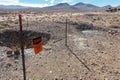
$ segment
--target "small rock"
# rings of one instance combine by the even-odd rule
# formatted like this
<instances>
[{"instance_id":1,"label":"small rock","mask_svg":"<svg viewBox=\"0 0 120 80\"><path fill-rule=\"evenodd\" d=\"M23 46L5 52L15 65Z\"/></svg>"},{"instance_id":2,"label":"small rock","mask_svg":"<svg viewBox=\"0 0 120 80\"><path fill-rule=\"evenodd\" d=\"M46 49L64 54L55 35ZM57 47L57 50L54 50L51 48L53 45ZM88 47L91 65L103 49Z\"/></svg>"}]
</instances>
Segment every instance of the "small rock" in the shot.
<instances>
[{"instance_id":1,"label":"small rock","mask_svg":"<svg viewBox=\"0 0 120 80\"><path fill-rule=\"evenodd\" d=\"M5 67L8 68L12 66L12 64L8 63L7 63Z\"/></svg>"},{"instance_id":2,"label":"small rock","mask_svg":"<svg viewBox=\"0 0 120 80\"><path fill-rule=\"evenodd\" d=\"M13 57L12 51L7 51L6 55L8 56L6 57L10 57L8 58Z\"/></svg>"},{"instance_id":3,"label":"small rock","mask_svg":"<svg viewBox=\"0 0 120 80\"><path fill-rule=\"evenodd\" d=\"M19 50L15 50L17 51L14 51L14 59L19 59L20 54Z\"/></svg>"},{"instance_id":4,"label":"small rock","mask_svg":"<svg viewBox=\"0 0 120 80\"><path fill-rule=\"evenodd\" d=\"M18 68L13 69L16 70L18 70Z\"/></svg>"},{"instance_id":5,"label":"small rock","mask_svg":"<svg viewBox=\"0 0 120 80\"><path fill-rule=\"evenodd\" d=\"M37 65L38 65L38 63L34 63Z\"/></svg>"},{"instance_id":6,"label":"small rock","mask_svg":"<svg viewBox=\"0 0 120 80\"><path fill-rule=\"evenodd\" d=\"M67 66L70 67L70 65Z\"/></svg>"},{"instance_id":7,"label":"small rock","mask_svg":"<svg viewBox=\"0 0 120 80\"><path fill-rule=\"evenodd\" d=\"M52 71L49 71L49 73L52 73Z\"/></svg>"},{"instance_id":8,"label":"small rock","mask_svg":"<svg viewBox=\"0 0 120 80\"><path fill-rule=\"evenodd\" d=\"M55 80L58 80L58 78L55 78Z\"/></svg>"},{"instance_id":9,"label":"small rock","mask_svg":"<svg viewBox=\"0 0 120 80\"><path fill-rule=\"evenodd\" d=\"M47 50L51 50L51 46L44 46L44 49Z\"/></svg>"}]
</instances>

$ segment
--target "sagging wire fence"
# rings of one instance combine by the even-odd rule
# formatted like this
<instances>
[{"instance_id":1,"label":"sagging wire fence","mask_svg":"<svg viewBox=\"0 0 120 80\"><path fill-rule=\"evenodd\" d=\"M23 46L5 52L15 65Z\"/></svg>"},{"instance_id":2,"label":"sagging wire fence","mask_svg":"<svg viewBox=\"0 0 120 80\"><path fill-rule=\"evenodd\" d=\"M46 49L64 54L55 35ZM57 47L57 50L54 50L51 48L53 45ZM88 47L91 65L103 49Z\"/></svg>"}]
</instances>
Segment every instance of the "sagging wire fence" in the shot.
<instances>
[{"instance_id":1,"label":"sagging wire fence","mask_svg":"<svg viewBox=\"0 0 120 80\"><path fill-rule=\"evenodd\" d=\"M99 27L93 26L92 24L86 23L82 23L72 21L70 18L65 18L64 16L64 21L51 21L51 22L44 19L49 17L42 17L44 18L37 17L34 18L35 15L31 16L28 15L28 16L23 17L23 30L25 41L25 48L31 48L33 47L32 43L32 39L39 36L42 36L44 46L46 44L51 40L55 43L60 42L60 41L65 40L65 45L70 52L70 53L74 55L78 61L84 65L84 67L90 71L91 71L89 67L89 66L86 65L82 59L77 56L78 52L82 49L87 47L85 46L89 46L89 40L86 40L86 38L91 37L91 34L87 33L84 34L85 31L108 31L108 29L106 29ZM2 25L6 26L6 25L8 26L10 30L7 29L7 30L2 33L0 33L0 45L2 46L6 46L12 48L12 49L17 48L17 49L20 48L19 41L19 34L18 30L19 30L18 18L14 16L14 17L9 17L7 22L6 17L3 17L4 20L6 20L6 23ZM91 33L94 35L95 33L96 32ZM11 25L12 23L12 27ZM82 54L81 52L80 54Z\"/></svg>"},{"instance_id":2,"label":"sagging wire fence","mask_svg":"<svg viewBox=\"0 0 120 80\"><path fill-rule=\"evenodd\" d=\"M82 59L83 58L79 58L81 54L82 56L83 54L81 50L87 50L88 47L89 49L89 45L90 47L92 43L93 44L92 40L96 38L93 38L96 36L103 35L107 33L108 35L108 33L112 35L114 35L118 32L117 31L112 29L112 28L97 26L96 26L92 23L84 22L77 20L79 21L74 21L73 19L69 18L67 18L66 21L66 26L65 30L66 28L65 33L66 31L65 39L66 37L65 41L65 45L68 49L79 61L81 63L85 66L84 67L90 71L91 71L89 67L90 66L87 66ZM78 53L79 55L79 56L77 55Z\"/></svg>"},{"instance_id":3,"label":"sagging wire fence","mask_svg":"<svg viewBox=\"0 0 120 80\"><path fill-rule=\"evenodd\" d=\"M80 36L81 38L80 33L81 32L77 31L76 26L73 26L77 24L71 25L72 23L71 22L73 21L69 21L71 20L66 18L66 22L65 35L65 45L71 54L84 66L87 70L91 71L89 67L83 62L81 58L78 57L76 51L74 50L78 50L78 52L80 48L79 45L81 44L77 43L78 41L77 42L75 41L80 39L79 38ZM73 39L77 39L76 40L75 40ZM81 52L80 54L82 54ZM75 36L76 36L77 37L75 37Z\"/></svg>"},{"instance_id":4,"label":"sagging wire fence","mask_svg":"<svg viewBox=\"0 0 120 80\"><path fill-rule=\"evenodd\" d=\"M73 41L71 40L77 39L77 37L73 37L77 34L78 34L74 26L76 24L71 21L67 19L64 20L64 23L58 22L40 22L42 21L38 19L40 18L35 18L33 19L32 17L26 16L28 17L23 17L23 30L25 42L25 48L29 48L33 47L32 44L32 39L39 36L42 36L43 42L43 44L47 44L47 43L51 38L54 42L55 43L65 39L65 45L68 49L79 61L81 63L90 71L90 70L85 64L76 54L75 52L74 54L74 50L75 48L79 50L78 46L74 44L77 44ZM13 49L14 47L17 51L20 47L19 42L19 25L17 24L18 18L13 18L16 19L15 22L15 23L12 28L9 29L11 30L7 30L2 33L0 37L2 43L1 44L2 46L6 46L11 48ZM6 23L6 24L10 24L8 23L10 22ZM3 40L6 39L7 41ZM71 25L72 23L72 27Z\"/></svg>"}]
</instances>

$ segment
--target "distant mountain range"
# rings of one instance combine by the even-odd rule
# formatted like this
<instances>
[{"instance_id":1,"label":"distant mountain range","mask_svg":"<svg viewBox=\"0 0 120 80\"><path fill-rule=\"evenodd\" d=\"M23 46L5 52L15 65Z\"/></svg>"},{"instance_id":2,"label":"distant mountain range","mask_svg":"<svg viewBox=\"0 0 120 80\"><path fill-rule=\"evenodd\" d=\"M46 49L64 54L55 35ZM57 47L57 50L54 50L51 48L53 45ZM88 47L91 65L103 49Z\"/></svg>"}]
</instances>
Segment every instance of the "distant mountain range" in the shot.
<instances>
[{"instance_id":1,"label":"distant mountain range","mask_svg":"<svg viewBox=\"0 0 120 80\"><path fill-rule=\"evenodd\" d=\"M74 7L79 9L80 10L95 10L99 8L100 8L100 7L90 4L80 3L76 3L78 4L73 5Z\"/></svg>"},{"instance_id":2,"label":"distant mountain range","mask_svg":"<svg viewBox=\"0 0 120 80\"><path fill-rule=\"evenodd\" d=\"M60 3L56 5L47 7L40 8L36 7L36 9L45 10L52 10L65 11L87 11L98 10L112 8L112 6L111 5L107 5L102 7L100 7L90 4L88 4L80 2L81 3L78 3L74 5L70 5L67 3ZM0 9L22 9L31 8L35 8L33 7L28 7L16 5L0 5ZM116 7L120 7L120 5L118 6Z\"/></svg>"},{"instance_id":3,"label":"distant mountain range","mask_svg":"<svg viewBox=\"0 0 120 80\"><path fill-rule=\"evenodd\" d=\"M78 3L74 5L70 5L67 3L62 3L52 6L41 8L44 10L52 10L65 11L91 11L102 10L106 9L113 8L111 5L107 5L102 7L95 6L97 5L88 4L80 2L81 3ZM120 6L116 6L119 7L120 7Z\"/></svg>"}]
</instances>

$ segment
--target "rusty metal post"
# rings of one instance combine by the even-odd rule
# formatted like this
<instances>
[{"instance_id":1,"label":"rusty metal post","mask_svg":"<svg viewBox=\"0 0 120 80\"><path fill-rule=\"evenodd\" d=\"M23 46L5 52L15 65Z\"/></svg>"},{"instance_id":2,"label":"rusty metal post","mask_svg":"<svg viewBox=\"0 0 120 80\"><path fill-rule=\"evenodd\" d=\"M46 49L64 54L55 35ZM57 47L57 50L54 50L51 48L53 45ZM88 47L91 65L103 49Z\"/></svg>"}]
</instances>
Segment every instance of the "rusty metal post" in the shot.
<instances>
[{"instance_id":1,"label":"rusty metal post","mask_svg":"<svg viewBox=\"0 0 120 80\"><path fill-rule=\"evenodd\" d=\"M23 80L26 80L26 72L25 65L25 61L24 48L24 41L22 28L22 17L19 13L19 19L20 31L20 43L21 47L22 59L23 71Z\"/></svg>"}]
</instances>

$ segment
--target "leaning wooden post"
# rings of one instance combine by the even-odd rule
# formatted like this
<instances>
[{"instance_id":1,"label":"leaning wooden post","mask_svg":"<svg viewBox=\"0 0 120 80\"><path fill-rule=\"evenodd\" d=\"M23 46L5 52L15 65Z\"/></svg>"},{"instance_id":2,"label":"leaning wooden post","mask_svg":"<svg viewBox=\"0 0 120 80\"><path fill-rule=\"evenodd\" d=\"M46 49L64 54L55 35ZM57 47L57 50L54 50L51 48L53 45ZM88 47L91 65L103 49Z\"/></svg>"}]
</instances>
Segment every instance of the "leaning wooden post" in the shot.
<instances>
[{"instance_id":1,"label":"leaning wooden post","mask_svg":"<svg viewBox=\"0 0 120 80\"><path fill-rule=\"evenodd\" d=\"M22 28L22 17L19 13L19 19L20 31L20 43L22 56L22 60L23 70L23 80L26 80L26 72L25 65L25 61L24 48L24 41Z\"/></svg>"}]
</instances>

